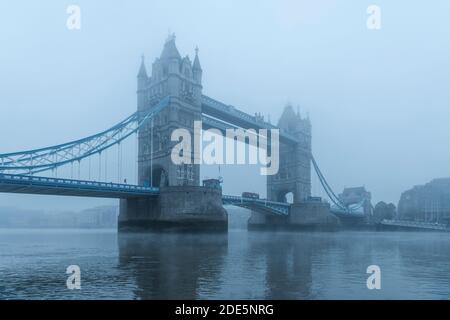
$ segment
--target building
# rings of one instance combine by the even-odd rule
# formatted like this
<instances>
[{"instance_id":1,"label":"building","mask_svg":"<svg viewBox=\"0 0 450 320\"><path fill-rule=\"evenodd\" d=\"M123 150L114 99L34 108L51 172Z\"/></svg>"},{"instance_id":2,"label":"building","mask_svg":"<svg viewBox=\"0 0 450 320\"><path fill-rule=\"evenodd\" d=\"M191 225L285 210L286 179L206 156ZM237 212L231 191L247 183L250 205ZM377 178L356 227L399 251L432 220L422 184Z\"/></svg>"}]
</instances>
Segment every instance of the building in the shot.
<instances>
[{"instance_id":1,"label":"building","mask_svg":"<svg viewBox=\"0 0 450 320\"><path fill-rule=\"evenodd\" d=\"M440 179L435 179L424 185L413 186L415 187L402 193L398 206L398 219L407 220L412 220L429 222L450 223L450 178L442 178Z\"/></svg>"},{"instance_id":2,"label":"building","mask_svg":"<svg viewBox=\"0 0 450 320\"><path fill-rule=\"evenodd\" d=\"M373 207L371 203L371 193L366 190L364 186L360 187L356 187L344 188L343 192L339 196L340 201L346 206L351 208L356 207L361 210L364 214L369 217L373 215Z\"/></svg>"}]
</instances>

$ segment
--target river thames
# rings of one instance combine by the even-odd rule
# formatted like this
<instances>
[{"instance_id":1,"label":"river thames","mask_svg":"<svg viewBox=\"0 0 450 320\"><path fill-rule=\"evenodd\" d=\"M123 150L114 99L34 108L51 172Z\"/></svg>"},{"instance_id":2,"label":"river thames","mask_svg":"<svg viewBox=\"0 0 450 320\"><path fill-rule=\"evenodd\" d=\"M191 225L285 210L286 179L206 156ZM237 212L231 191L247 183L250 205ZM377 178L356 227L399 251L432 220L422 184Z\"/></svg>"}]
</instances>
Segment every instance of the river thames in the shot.
<instances>
[{"instance_id":1,"label":"river thames","mask_svg":"<svg viewBox=\"0 0 450 320\"><path fill-rule=\"evenodd\" d=\"M289 232L248 232L243 229L231 229L228 234L213 235L179 234L119 234L114 230L40 229L0 229L0 299L7 299L366 299L448 299L450 295L450 233L374 232L299 233ZM67 278L66 269L69 265L79 265L81 272L81 290L69 290L66 285ZM365 271L369 265L378 265L381 270L381 290L367 290L366 282L369 275Z\"/></svg>"}]
</instances>

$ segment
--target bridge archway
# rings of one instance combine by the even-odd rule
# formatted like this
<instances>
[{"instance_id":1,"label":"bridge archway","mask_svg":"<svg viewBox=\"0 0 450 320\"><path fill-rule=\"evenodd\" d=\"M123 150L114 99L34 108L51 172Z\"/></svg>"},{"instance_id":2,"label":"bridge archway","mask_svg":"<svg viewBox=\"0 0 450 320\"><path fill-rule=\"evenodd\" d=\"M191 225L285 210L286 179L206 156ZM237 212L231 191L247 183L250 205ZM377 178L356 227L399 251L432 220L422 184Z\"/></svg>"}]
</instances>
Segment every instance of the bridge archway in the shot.
<instances>
[{"instance_id":1,"label":"bridge archway","mask_svg":"<svg viewBox=\"0 0 450 320\"><path fill-rule=\"evenodd\" d=\"M277 196L277 201L279 202L290 203L290 204L294 203L294 194L292 191L288 190L283 190L279 192Z\"/></svg>"},{"instance_id":2,"label":"bridge archway","mask_svg":"<svg viewBox=\"0 0 450 320\"><path fill-rule=\"evenodd\" d=\"M164 187L169 186L169 178L166 170L161 166L154 166L153 170L149 168L147 171L147 177L149 185L153 187Z\"/></svg>"}]
</instances>

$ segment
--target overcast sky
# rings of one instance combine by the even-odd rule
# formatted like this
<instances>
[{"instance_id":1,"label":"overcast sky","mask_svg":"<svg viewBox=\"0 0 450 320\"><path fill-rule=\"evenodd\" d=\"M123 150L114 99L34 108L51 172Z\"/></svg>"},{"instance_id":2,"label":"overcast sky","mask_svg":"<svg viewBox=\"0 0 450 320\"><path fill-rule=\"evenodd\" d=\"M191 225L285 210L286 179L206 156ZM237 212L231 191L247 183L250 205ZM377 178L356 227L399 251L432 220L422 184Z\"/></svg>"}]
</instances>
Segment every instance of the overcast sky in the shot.
<instances>
[{"instance_id":1,"label":"overcast sky","mask_svg":"<svg viewBox=\"0 0 450 320\"><path fill-rule=\"evenodd\" d=\"M397 202L402 191L435 178L450 176L450 104L450 64L450 1L331 0L223 1L60 1L17 1L0 2L0 153L56 144L98 132L120 121L136 109L136 78L141 54L145 54L148 68L161 51L169 30L176 33L178 48L182 56L189 54L192 60L197 44L203 71L204 93L249 113L260 112L276 121L287 102L300 106L301 113L309 112L313 127L313 152L326 177L338 193L346 186L364 185L372 193L374 202L381 200ZM1 194L0 206L69 210L116 202L111 200L61 198ZM256 168L222 168L226 193L236 194L248 190L265 193L265 181ZM81 6L81 31L69 31L66 26L66 9L71 3ZM374 31L366 28L367 7L372 4L380 5L382 30ZM215 175L217 168L206 168L203 175ZM313 191L320 194L315 184Z\"/></svg>"}]
</instances>

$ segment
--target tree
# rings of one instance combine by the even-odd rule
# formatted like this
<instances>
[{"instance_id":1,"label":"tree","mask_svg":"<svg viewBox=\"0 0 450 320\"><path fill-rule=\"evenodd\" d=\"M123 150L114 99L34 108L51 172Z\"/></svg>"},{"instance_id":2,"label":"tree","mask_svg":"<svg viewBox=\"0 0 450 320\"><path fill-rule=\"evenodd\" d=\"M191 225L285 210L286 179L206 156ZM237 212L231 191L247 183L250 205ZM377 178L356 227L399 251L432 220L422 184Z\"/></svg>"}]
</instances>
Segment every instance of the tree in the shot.
<instances>
[{"instance_id":1,"label":"tree","mask_svg":"<svg viewBox=\"0 0 450 320\"><path fill-rule=\"evenodd\" d=\"M395 205L391 203L387 204L385 202L381 201L375 205L374 212L374 223L378 223L385 219L390 220L394 219L396 215L396 209Z\"/></svg>"}]
</instances>

